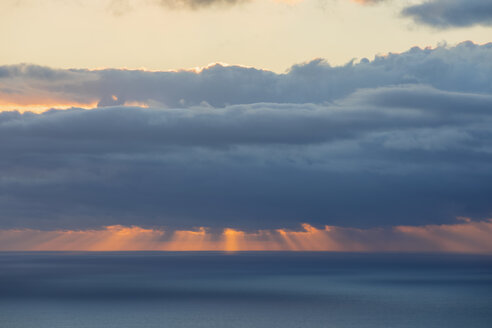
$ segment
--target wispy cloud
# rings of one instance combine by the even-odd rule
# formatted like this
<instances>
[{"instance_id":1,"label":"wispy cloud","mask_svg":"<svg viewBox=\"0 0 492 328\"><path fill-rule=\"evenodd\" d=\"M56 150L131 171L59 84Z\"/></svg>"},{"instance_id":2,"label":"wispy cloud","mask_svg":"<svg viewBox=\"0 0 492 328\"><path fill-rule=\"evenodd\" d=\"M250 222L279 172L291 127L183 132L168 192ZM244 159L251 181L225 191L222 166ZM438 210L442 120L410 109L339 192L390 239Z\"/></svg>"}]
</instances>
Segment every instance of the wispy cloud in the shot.
<instances>
[{"instance_id":1,"label":"wispy cloud","mask_svg":"<svg viewBox=\"0 0 492 328\"><path fill-rule=\"evenodd\" d=\"M427 0L425 2L407 7L403 10L402 14L412 18L418 23L420 23L438 28L465 27L476 25L492 26L492 2L485 0Z\"/></svg>"},{"instance_id":2,"label":"wispy cloud","mask_svg":"<svg viewBox=\"0 0 492 328\"><path fill-rule=\"evenodd\" d=\"M357 3L366 5L369 4L373 4L385 1L386 0L350 0Z\"/></svg>"},{"instance_id":3,"label":"wispy cloud","mask_svg":"<svg viewBox=\"0 0 492 328\"><path fill-rule=\"evenodd\" d=\"M476 25L492 26L492 2L484 0L425 0L411 4L407 4L401 12L402 16L409 17L413 19L416 23L431 26L439 29L462 27L468 27ZM382 2L390 2L386 0L350 0L363 5L371 5Z\"/></svg>"}]
</instances>

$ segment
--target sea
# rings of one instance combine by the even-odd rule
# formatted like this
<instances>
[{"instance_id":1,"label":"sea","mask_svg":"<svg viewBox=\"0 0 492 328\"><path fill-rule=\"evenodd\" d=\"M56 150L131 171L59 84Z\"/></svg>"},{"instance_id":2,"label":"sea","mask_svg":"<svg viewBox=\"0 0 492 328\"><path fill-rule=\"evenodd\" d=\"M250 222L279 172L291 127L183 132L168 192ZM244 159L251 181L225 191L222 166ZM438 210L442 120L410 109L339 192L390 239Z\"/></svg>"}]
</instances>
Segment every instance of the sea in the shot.
<instances>
[{"instance_id":1,"label":"sea","mask_svg":"<svg viewBox=\"0 0 492 328\"><path fill-rule=\"evenodd\" d=\"M483 255L427 254L370 254L314 252L243 252L233 253L211 252L0 252L0 328L124 328L171 327L234 328L253 327L263 328L319 328L492 328L492 257Z\"/></svg>"}]
</instances>

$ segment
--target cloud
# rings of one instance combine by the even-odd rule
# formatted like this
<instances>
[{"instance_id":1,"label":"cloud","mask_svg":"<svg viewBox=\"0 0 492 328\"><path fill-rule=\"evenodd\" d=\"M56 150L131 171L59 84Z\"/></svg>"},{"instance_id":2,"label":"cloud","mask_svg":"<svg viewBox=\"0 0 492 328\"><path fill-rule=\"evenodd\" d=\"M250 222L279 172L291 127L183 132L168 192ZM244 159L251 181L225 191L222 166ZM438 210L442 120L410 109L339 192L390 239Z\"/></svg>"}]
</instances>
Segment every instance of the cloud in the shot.
<instances>
[{"instance_id":1,"label":"cloud","mask_svg":"<svg viewBox=\"0 0 492 328\"><path fill-rule=\"evenodd\" d=\"M488 26L492 25L492 4L490 1L478 0L429 0L422 3L410 6L404 9L402 15L413 18L416 22L432 26L437 28L466 27L476 25L481 25Z\"/></svg>"},{"instance_id":2,"label":"cloud","mask_svg":"<svg viewBox=\"0 0 492 328\"><path fill-rule=\"evenodd\" d=\"M135 10L143 6L158 6L166 9L185 10L201 10L209 8L228 8L252 1L250 0L108 0L107 9L115 15L119 16Z\"/></svg>"},{"instance_id":3,"label":"cloud","mask_svg":"<svg viewBox=\"0 0 492 328\"><path fill-rule=\"evenodd\" d=\"M157 1L160 5L172 8L185 8L196 9L205 8L213 6L231 6L250 1L248 0L159 0Z\"/></svg>"},{"instance_id":4,"label":"cloud","mask_svg":"<svg viewBox=\"0 0 492 328\"><path fill-rule=\"evenodd\" d=\"M417 226L399 226L382 229L359 229L329 226L319 229L304 223L301 230L288 230L282 229L247 232L227 228L219 232L212 232L203 227L195 230L186 230L166 231L158 229L144 229L136 226L128 227L118 225L105 227L97 230L58 231L22 230L0 230L0 250L33 251L139 251L149 250L180 251L324 251L351 252L443 252L488 254L492 253L492 220L476 222L468 220L458 224Z\"/></svg>"},{"instance_id":5,"label":"cloud","mask_svg":"<svg viewBox=\"0 0 492 328\"><path fill-rule=\"evenodd\" d=\"M378 3L386 0L351 0L354 2L365 5L369 4L373 4Z\"/></svg>"},{"instance_id":6,"label":"cloud","mask_svg":"<svg viewBox=\"0 0 492 328\"><path fill-rule=\"evenodd\" d=\"M491 217L492 174L489 167L492 157L492 87L490 83L492 46L464 43L455 47L415 48L401 54L391 54L334 68L320 60L293 66L285 75L246 67L214 65L197 71L156 72L108 69L102 70L60 70L30 65L0 66L0 88L3 101L20 107L38 105L44 102L99 104L100 108L52 110L41 113L9 111L0 114L0 229L75 230L99 229L106 226L138 226L142 229L179 230L188 231L198 226L221 230L225 227L246 233L259 230L294 229L302 222L308 222L318 229L325 226L364 228L450 224L460 215L479 220Z\"/></svg>"},{"instance_id":7,"label":"cloud","mask_svg":"<svg viewBox=\"0 0 492 328\"><path fill-rule=\"evenodd\" d=\"M150 226L190 227L199 226L222 227L226 225L242 229L292 227L305 220L317 224L360 226L447 222L457 216L487 217L490 213L492 136L490 132L492 97L487 95L449 92L421 86L401 86L360 91L334 105L260 103L219 108L201 107L174 109L127 107L111 107L89 110L76 109L46 112L42 114L7 112L0 115L0 173L0 200L3 227L78 228L118 224Z\"/></svg>"},{"instance_id":8,"label":"cloud","mask_svg":"<svg viewBox=\"0 0 492 328\"><path fill-rule=\"evenodd\" d=\"M365 59L357 63L334 67L319 59L304 64L294 65L286 74L277 74L265 70L236 66L211 65L200 70L188 70L161 72L110 69L98 70L60 70L31 65L0 66L0 108L10 109L34 106L48 108L61 104L63 108L70 104L76 106L89 107L98 103L102 106L111 105L143 105L174 108L196 106L206 103L214 107L223 107L227 105L268 102L273 103L318 103L331 102L344 98L359 89L408 84L428 85L441 90L490 94L492 87L488 81L492 71L492 44L479 46L468 41L455 47L415 48L403 53L378 56L372 61Z\"/></svg>"}]
</instances>

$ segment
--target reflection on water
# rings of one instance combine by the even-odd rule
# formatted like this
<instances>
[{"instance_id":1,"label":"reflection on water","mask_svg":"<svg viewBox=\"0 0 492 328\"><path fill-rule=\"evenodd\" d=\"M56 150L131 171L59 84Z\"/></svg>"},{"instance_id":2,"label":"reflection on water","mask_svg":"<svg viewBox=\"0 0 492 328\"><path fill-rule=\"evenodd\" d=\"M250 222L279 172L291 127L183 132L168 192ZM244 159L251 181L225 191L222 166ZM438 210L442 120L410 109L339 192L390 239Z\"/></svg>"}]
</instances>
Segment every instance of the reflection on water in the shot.
<instances>
[{"instance_id":1,"label":"reflection on water","mask_svg":"<svg viewBox=\"0 0 492 328\"><path fill-rule=\"evenodd\" d=\"M0 327L10 328L105 327L330 327L338 328L355 327L492 327L492 257L484 256L385 254L298 253L252 252L228 254L224 253L162 252L82 253L14 253L0 253Z\"/></svg>"}]
</instances>

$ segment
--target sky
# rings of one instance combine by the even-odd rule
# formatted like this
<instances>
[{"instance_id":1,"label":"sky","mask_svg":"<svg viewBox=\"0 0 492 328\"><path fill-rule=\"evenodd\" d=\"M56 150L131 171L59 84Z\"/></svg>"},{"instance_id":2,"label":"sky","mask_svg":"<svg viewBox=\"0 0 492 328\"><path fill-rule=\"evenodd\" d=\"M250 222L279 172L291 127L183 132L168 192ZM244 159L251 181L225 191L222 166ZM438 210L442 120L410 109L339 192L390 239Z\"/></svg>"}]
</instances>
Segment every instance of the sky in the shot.
<instances>
[{"instance_id":1,"label":"sky","mask_svg":"<svg viewBox=\"0 0 492 328\"><path fill-rule=\"evenodd\" d=\"M403 52L414 46L435 46L443 42L454 44L467 40L482 43L490 42L490 0L444 0L421 4L421 0L353 1L348 0L2 0L0 6L0 64L32 63L59 68L122 68L160 70L201 67L218 62L256 67L282 73L295 64L322 57L333 65L342 65L355 58L360 59L390 52Z\"/></svg>"},{"instance_id":2,"label":"sky","mask_svg":"<svg viewBox=\"0 0 492 328\"><path fill-rule=\"evenodd\" d=\"M344 251L435 251L477 253L492 253L492 170L492 38L492 2L483 0L367 1L331 0L278 1L264 0L43 0L7 0L0 3L0 204L0 250L321 250Z\"/></svg>"}]
</instances>

